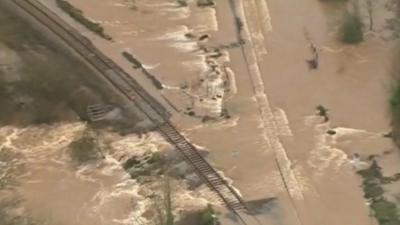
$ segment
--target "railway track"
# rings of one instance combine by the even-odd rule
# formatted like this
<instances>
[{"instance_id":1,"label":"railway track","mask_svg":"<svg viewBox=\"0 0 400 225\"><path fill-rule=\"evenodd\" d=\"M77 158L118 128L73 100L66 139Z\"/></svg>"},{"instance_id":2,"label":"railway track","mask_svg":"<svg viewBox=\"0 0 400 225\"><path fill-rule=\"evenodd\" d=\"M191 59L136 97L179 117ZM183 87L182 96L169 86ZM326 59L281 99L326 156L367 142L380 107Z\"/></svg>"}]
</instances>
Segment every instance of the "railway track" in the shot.
<instances>
[{"instance_id":1,"label":"railway track","mask_svg":"<svg viewBox=\"0 0 400 225\"><path fill-rule=\"evenodd\" d=\"M165 139L175 146L177 150L188 164L192 166L198 175L232 212L236 214L238 218L243 224L248 224L243 217L243 213L247 214L248 210L242 199L238 194L226 181L199 153L196 147L191 144L169 121L169 113L138 84L134 79L115 63L101 52L95 48L91 41L82 35L74 28L68 24L41 3L35 0L12 0L17 6L40 22L60 38L73 49L89 63L107 80L116 88L136 105L146 116L150 121L157 125L157 129Z\"/></svg>"}]
</instances>

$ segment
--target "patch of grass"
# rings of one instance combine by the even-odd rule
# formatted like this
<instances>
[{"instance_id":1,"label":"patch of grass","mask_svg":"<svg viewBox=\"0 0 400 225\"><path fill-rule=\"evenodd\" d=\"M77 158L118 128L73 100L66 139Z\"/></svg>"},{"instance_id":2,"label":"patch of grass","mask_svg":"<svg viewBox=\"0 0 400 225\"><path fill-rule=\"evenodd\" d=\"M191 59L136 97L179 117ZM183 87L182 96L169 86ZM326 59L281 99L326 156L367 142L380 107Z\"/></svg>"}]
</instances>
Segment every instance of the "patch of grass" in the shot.
<instances>
[{"instance_id":1,"label":"patch of grass","mask_svg":"<svg viewBox=\"0 0 400 225\"><path fill-rule=\"evenodd\" d=\"M363 33L363 23L362 23L360 15L357 13L346 13L343 24L340 30L341 40L343 42L349 44L356 44L361 42L364 40Z\"/></svg>"},{"instance_id":2,"label":"patch of grass","mask_svg":"<svg viewBox=\"0 0 400 225\"><path fill-rule=\"evenodd\" d=\"M74 19L80 23L93 32L97 34L103 38L107 40L112 40L112 38L108 35L104 33L104 28L98 23L92 21L86 18L81 10L76 8L67 1L65 0L56 0L58 7L60 8Z\"/></svg>"}]
</instances>

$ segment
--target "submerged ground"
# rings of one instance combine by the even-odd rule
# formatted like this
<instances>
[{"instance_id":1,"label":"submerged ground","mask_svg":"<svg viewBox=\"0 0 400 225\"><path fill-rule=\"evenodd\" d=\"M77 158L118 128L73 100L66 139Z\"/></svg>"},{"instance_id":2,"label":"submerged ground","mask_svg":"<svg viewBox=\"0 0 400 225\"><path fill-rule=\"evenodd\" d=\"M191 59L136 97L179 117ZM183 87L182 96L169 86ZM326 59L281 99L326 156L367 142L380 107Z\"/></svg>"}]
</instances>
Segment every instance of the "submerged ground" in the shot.
<instances>
[{"instance_id":1,"label":"submerged ground","mask_svg":"<svg viewBox=\"0 0 400 225\"><path fill-rule=\"evenodd\" d=\"M111 36L113 41L105 40L79 24L57 7L56 1L42 0L49 7L88 37L103 51L133 75L156 98L165 104L177 108L172 119L190 140L211 150L210 159L230 178L246 200L257 202L258 217L263 224L353 224L398 224L397 214L399 201L399 151L390 137L392 115L390 109L391 88L393 83L392 65L398 40L395 31L386 23L395 16L391 8L392 1L382 1L373 6L374 29L369 30L369 19L365 1L359 1L363 25L363 42L355 45L343 44L338 34L347 7L346 2L306 0L291 2L272 0L218 1L215 7L198 7L195 1L187 1L187 7L174 0L154 0L132 1L120 0L88 1L74 0L68 1L84 12L85 16L104 27L104 33ZM74 215L80 210L79 218L82 224L105 223L135 223L138 218L147 218L151 214L145 210L149 194L131 190L135 185L118 166L118 158L128 153L117 147L135 145L135 153L144 148L155 148L163 142L156 136L126 139L103 133L101 137L111 143L122 140L104 153L106 160L98 164L75 168L66 146L87 130L86 125L78 122L65 125L45 125L23 129L12 127L2 127L3 148L7 149L3 162L14 162L10 157L26 163L24 170L13 163L10 171L20 177L18 192L26 200L25 211L19 208L6 209L14 215L34 215L39 219L47 218L47 212L60 224L77 224ZM1 13L0 57L6 62L1 71L1 84L7 87L0 90L0 101L9 106L0 109L0 123L7 125L22 125L60 121L77 121L77 116L84 118L84 102L74 101L74 97L86 93L89 100L108 101L110 97L96 91L99 86L87 79L87 69L76 67L73 61L66 60L53 48L31 35L31 31L7 13ZM229 113L229 117L209 121L189 115L196 102L197 90L210 71L210 55L220 55L215 63L223 65L228 85L222 105ZM149 79L121 55L127 51L141 62L144 68L163 84L164 90L157 90ZM133 209L128 200L133 195L145 202ZM315 57L315 51L319 57L318 69L310 67L309 61ZM60 197L56 194L67 189L77 198L71 202L72 195ZM186 202L189 196L176 194L177 201ZM44 142L29 143L41 133ZM224 224L236 224L232 220L220 216ZM36 211L43 200L47 203L42 211ZM181 211L185 208L183 203L175 212ZM77 69L70 71L71 64ZM76 86L81 87L76 95Z\"/></svg>"},{"instance_id":2,"label":"submerged ground","mask_svg":"<svg viewBox=\"0 0 400 225\"><path fill-rule=\"evenodd\" d=\"M196 178L190 187L181 179L186 175L194 176L171 150L169 146L158 134L152 133L141 135L131 134L123 137L118 133L135 125L136 117L125 110L125 102L92 70L44 32L3 5L0 5L0 100L0 112L0 225L19 225L30 224L34 225L89 224L144 224L158 215L156 209L164 210L163 206L154 204L165 200L162 196L164 188L164 165L177 166L176 171L169 180L171 188L170 195L181 194L173 199L176 220L189 221L200 217L207 203L206 199L211 200L209 193ZM118 119L93 124L87 116L86 107L92 104L108 104L122 109ZM163 158L168 149L168 160Z\"/></svg>"}]
</instances>

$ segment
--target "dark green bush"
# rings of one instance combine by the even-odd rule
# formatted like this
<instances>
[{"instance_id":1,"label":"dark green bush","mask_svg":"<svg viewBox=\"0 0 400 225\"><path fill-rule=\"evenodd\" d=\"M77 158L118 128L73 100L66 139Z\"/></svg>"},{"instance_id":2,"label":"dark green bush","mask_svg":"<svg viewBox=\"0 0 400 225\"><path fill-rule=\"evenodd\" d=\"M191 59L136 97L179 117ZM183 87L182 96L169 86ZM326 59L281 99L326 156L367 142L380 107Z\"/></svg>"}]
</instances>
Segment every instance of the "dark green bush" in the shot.
<instances>
[{"instance_id":1,"label":"dark green bush","mask_svg":"<svg viewBox=\"0 0 400 225\"><path fill-rule=\"evenodd\" d=\"M65 0L56 0L57 4L59 8L60 8L64 11L74 19L80 23L93 32L105 39L110 40L112 39L109 35L105 34L104 31L103 27L98 23L93 22L88 19L84 17L83 12L79 9L76 8L67 1Z\"/></svg>"},{"instance_id":2,"label":"dark green bush","mask_svg":"<svg viewBox=\"0 0 400 225\"><path fill-rule=\"evenodd\" d=\"M381 169L375 160L373 161L370 167L359 171L357 173L363 177L363 183L364 197L370 201L371 203L370 207L374 214L380 225L400 225L400 220L399 209L396 204L385 199L384 194L384 190L381 186L391 180L391 182L396 181L399 175L396 174L392 177L386 177L382 175Z\"/></svg>"},{"instance_id":3,"label":"dark green bush","mask_svg":"<svg viewBox=\"0 0 400 225\"><path fill-rule=\"evenodd\" d=\"M77 162L79 164L85 163L94 160L98 159L100 156L100 151L99 149L95 138L89 135L84 135L84 136L70 144L70 152L71 158Z\"/></svg>"},{"instance_id":4,"label":"dark green bush","mask_svg":"<svg viewBox=\"0 0 400 225\"><path fill-rule=\"evenodd\" d=\"M359 43L363 41L363 25L360 16L356 13L346 13L343 24L341 28L341 39L344 43L353 44Z\"/></svg>"},{"instance_id":5,"label":"dark green bush","mask_svg":"<svg viewBox=\"0 0 400 225\"><path fill-rule=\"evenodd\" d=\"M383 198L382 199L372 202L371 207L374 212L375 216L377 219L380 225L400 225L399 209L397 207L394 203L390 202Z\"/></svg>"},{"instance_id":6,"label":"dark green bush","mask_svg":"<svg viewBox=\"0 0 400 225\"><path fill-rule=\"evenodd\" d=\"M205 210L201 212L201 218L200 225L218 225L219 223L214 210L210 204L209 204Z\"/></svg>"},{"instance_id":7,"label":"dark green bush","mask_svg":"<svg viewBox=\"0 0 400 225\"><path fill-rule=\"evenodd\" d=\"M201 7L212 6L216 5L215 4L214 0L197 0L197 5Z\"/></svg>"},{"instance_id":8,"label":"dark green bush","mask_svg":"<svg viewBox=\"0 0 400 225\"><path fill-rule=\"evenodd\" d=\"M187 0L177 0L177 2L180 7L184 7L188 6Z\"/></svg>"}]
</instances>

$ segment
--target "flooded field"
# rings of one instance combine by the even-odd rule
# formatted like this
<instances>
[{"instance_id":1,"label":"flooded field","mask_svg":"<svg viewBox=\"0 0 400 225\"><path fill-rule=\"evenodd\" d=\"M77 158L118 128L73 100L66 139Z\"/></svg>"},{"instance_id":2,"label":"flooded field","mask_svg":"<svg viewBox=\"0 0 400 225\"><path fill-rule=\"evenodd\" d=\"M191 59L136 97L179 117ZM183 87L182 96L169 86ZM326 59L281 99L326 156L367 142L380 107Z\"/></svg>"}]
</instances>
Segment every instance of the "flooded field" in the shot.
<instances>
[{"instance_id":1,"label":"flooded field","mask_svg":"<svg viewBox=\"0 0 400 225\"><path fill-rule=\"evenodd\" d=\"M45 224L51 225L74 224L78 225L99 224L154 224L163 213L164 205L157 205L165 200L165 187L166 177L171 176L168 180L168 186L172 189L167 193L173 199L172 208L176 221L190 221L201 216L208 202L215 202L216 197L194 176L193 172L177 156L170 146L156 133L121 135L116 132L127 126L134 127L136 120L135 115L125 110L125 102L88 67L71 54L27 22L0 4L0 57L1 61L0 74L0 140L0 225ZM121 116L107 122L91 123L86 112L86 107L92 104L109 104L122 109Z\"/></svg>"},{"instance_id":2,"label":"flooded field","mask_svg":"<svg viewBox=\"0 0 400 225\"><path fill-rule=\"evenodd\" d=\"M157 99L174 113L172 120L192 142L209 150L210 161L230 178L245 200L257 210L257 217L261 224L349 224L356 225L398 223L395 212L389 215L389 220L380 214L385 210L392 212L398 210L400 190L399 186L400 154L392 139L392 114L390 105L393 83L393 65L399 32L392 26L396 15L394 1L380 1L369 5L368 0L358 2L358 9L348 2L304 0L293 2L274 0L216 1L216 5L199 7L196 1L156 0L108 0L68 1L75 7L82 10L86 17L102 26L113 41L106 40L89 31L62 11L53 0L40 0L92 40L94 44L130 73ZM141 139L134 135L126 139L106 132L96 132L100 143L108 143L111 147L103 150L93 165L77 167L68 156L68 146L88 129L86 123L76 122L35 128L14 129L9 127L3 128L5 142L12 157L26 157L27 165L17 168L20 184L17 192L27 200L25 210L33 210L33 215L45 215L44 211L37 211L37 205L42 199L53 198L59 192L49 184L61 189L80 190L70 196L66 195L43 206L62 224L80 224L72 218L76 214L83 224L145 224L151 203L149 196L140 192L139 186L117 165L124 153L112 143L122 141L123 145L159 149L169 149L156 134L149 134ZM33 129L47 129L52 126L65 138L51 151L29 162L27 152L14 151L24 144L24 132L29 137ZM362 36L358 44L344 44L342 34L346 16L354 11L359 12ZM193 207L200 207L189 200L201 199L201 206L212 200L201 188L188 195L176 194L179 203L176 212L184 211L184 202ZM9 51L7 59L16 63L21 58L5 41L3 51ZM238 224L234 220L220 216L222 224ZM161 87L155 87L145 70L161 83ZM58 170L44 172L43 164L53 165ZM70 211L57 210L68 201ZM64 116L73 121L75 110ZM123 52L128 53L135 60L124 59ZM141 71L131 63L137 61L142 65ZM26 167L35 172L29 177L26 172ZM67 200L73 197L78 199L72 203ZM58 180L62 173L66 180ZM192 225L192 220L181 225ZM27 145L34 149L43 149L39 147ZM176 188L182 186L178 179Z\"/></svg>"}]
</instances>

